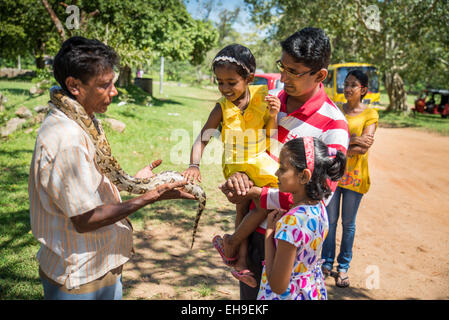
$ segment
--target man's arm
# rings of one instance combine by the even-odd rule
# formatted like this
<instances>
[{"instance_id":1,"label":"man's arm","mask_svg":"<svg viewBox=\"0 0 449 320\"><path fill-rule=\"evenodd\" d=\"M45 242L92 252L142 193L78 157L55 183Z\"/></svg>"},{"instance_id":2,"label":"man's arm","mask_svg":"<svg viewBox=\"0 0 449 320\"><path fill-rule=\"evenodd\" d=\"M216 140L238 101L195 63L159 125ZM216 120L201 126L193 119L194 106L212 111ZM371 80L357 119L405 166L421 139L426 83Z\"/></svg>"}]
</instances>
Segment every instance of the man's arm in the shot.
<instances>
[{"instance_id":1,"label":"man's arm","mask_svg":"<svg viewBox=\"0 0 449 320\"><path fill-rule=\"evenodd\" d=\"M195 199L194 196L184 191L175 189L183 186L187 183L186 180L162 185L155 189L135 198L116 204L109 204L103 205L77 216L71 217L71 220L75 227L76 231L80 233L89 232L114 223L123 219L146 205L162 200L177 199Z\"/></svg>"}]
</instances>

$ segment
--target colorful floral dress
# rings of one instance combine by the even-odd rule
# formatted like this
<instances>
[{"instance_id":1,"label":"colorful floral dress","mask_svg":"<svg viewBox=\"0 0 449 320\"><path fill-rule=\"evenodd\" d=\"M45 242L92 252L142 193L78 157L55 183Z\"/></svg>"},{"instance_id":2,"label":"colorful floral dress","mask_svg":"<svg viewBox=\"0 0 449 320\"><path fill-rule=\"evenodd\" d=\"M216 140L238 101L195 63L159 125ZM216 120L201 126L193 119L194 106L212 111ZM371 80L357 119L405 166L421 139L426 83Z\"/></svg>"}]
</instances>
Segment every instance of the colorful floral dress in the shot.
<instances>
[{"instance_id":1,"label":"colorful floral dress","mask_svg":"<svg viewBox=\"0 0 449 320\"><path fill-rule=\"evenodd\" d=\"M274 237L276 247L279 240L287 241L297 247L297 251L289 285L286 291L282 294L277 294L272 291L268 282L265 265L263 271L257 300L327 300L327 293L321 268L322 260L319 260L323 241L327 235L328 229L328 221L326 209L322 201L318 205L300 205L289 210L277 223Z\"/></svg>"}]
</instances>

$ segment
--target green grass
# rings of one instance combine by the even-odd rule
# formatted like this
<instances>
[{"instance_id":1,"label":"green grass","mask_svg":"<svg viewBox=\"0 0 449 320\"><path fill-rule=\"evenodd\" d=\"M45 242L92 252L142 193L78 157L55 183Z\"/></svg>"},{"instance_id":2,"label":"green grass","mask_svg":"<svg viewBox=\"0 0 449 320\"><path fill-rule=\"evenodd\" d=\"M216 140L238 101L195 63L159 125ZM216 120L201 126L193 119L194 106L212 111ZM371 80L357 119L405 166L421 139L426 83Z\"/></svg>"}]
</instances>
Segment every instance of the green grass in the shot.
<instances>
[{"instance_id":1,"label":"green grass","mask_svg":"<svg viewBox=\"0 0 449 320\"><path fill-rule=\"evenodd\" d=\"M218 94L216 90L187 87L182 87L169 83L164 86L164 95L158 95L159 89L157 85L152 107L139 104L148 96L140 90L135 89L130 92L136 103L118 107L119 98L114 100L105 115L100 115L99 118L110 117L122 121L126 124L126 130L121 134L113 131L105 124L105 130L111 144L114 154L119 160L124 170L132 174L157 159L163 159L163 163L155 172L166 170L183 171L188 165L190 148L193 141L213 106ZM0 140L0 179L1 183L0 194L0 299L43 299L43 293L38 274L38 264L35 258L39 245L30 232L28 190L29 167L39 124L26 126L33 129L31 133L25 133L25 128L17 131L5 139ZM143 209L130 216L135 229L140 229L150 218L152 223L171 221L185 225L186 229L190 231L192 220L196 213L197 202L179 200L158 203ZM0 80L0 92L9 99L5 104L6 110L2 114L3 123L14 116L15 110L22 105L26 106L35 114L33 107L48 102L48 93L32 97L29 92L32 82ZM223 179L220 163L202 164L203 186L208 196L208 209L220 211L229 205L220 195L216 185ZM173 147L186 142L184 157L175 156L169 157ZM187 135L185 141L172 134L175 129L182 129ZM122 200L130 198L130 194L122 193ZM207 216L202 219L205 224L209 221ZM179 159L187 163L179 163ZM212 146L217 144L216 140Z\"/></svg>"},{"instance_id":2,"label":"green grass","mask_svg":"<svg viewBox=\"0 0 449 320\"><path fill-rule=\"evenodd\" d=\"M381 126L386 127L395 127L399 128L406 127L412 127L430 132L432 132L447 136L449 136L449 118L443 119L440 115L428 114L423 114L419 113L413 114L411 111L407 116L400 112L387 112L383 110L379 110L379 122Z\"/></svg>"}]
</instances>

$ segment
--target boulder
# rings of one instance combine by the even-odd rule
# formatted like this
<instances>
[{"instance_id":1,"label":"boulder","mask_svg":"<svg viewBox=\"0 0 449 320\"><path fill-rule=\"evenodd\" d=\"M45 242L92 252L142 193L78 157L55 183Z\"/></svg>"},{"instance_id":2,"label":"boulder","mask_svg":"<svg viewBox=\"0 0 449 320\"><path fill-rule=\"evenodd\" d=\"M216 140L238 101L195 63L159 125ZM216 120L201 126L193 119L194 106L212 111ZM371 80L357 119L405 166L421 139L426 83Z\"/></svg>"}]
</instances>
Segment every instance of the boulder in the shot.
<instances>
[{"instance_id":1,"label":"boulder","mask_svg":"<svg viewBox=\"0 0 449 320\"><path fill-rule=\"evenodd\" d=\"M34 110L35 112L40 113L44 113L48 112L49 108L49 106L47 105L41 105L34 108Z\"/></svg>"},{"instance_id":2,"label":"boulder","mask_svg":"<svg viewBox=\"0 0 449 320\"><path fill-rule=\"evenodd\" d=\"M6 126L0 129L1 133L0 131L2 137L5 137L9 135L15 131L19 129L24 125L26 121L25 119L17 118L11 118L6 124Z\"/></svg>"},{"instance_id":3,"label":"boulder","mask_svg":"<svg viewBox=\"0 0 449 320\"><path fill-rule=\"evenodd\" d=\"M27 119L32 117L32 115L31 111L27 108L23 106L20 107L20 108L16 110L15 114L20 118L24 118Z\"/></svg>"},{"instance_id":4,"label":"boulder","mask_svg":"<svg viewBox=\"0 0 449 320\"><path fill-rule=\"evenodd\" d=\"M44 90L38 87L39 86L34 86L32 87L31 87L29 91L31 95L39 95L44 93Z\"/></svg>"},{"instance_id":5,"label":"boulder","mask_svg":"<svg viewBox=\"0 0 449 320\"><path fill-rule=\"evenodd\" d=\"M126 124L118 120L110 118L105 118L103 121L107 122L111 127L113 130L118 132L121 133L125 130L126 126Z\"/></svg>"}]
</instances>

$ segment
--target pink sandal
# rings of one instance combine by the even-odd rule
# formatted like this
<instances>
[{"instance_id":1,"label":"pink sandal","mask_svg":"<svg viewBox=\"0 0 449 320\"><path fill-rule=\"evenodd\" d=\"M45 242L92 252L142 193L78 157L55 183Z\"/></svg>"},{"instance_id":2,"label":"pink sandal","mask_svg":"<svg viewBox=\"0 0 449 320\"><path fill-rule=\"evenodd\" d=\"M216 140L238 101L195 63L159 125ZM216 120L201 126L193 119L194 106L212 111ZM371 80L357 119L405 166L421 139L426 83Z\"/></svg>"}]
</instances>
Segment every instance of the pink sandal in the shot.
<instances>
[{"instance_id":1,"label":"pink sandal","mask_svg":"<svg viewBox=\"0 0 449 320\"><path fill-rule=\"evenodd\" d=\"M254 275L250 270L246 269L244 270L239 271L235 270L232 270L231 272L234 277L240 281L253 288L257 287L257 282L255 278L252 276Z\"/></svg>"},{"instance_id":2,"label":"pink sandal","mask_svg":"<svg viewBox=\"0 0 449 320\"><path fill-rule=\"evenodd\" d=\"M216 235L213 239L212 242L214 246L219 253L223 261L227 266L231 266L237 261L238 257L239 256L237 256L230 258L226 257L224 253L224 250L223 239L220 235Z\"/></svg>"}]
</instances>

